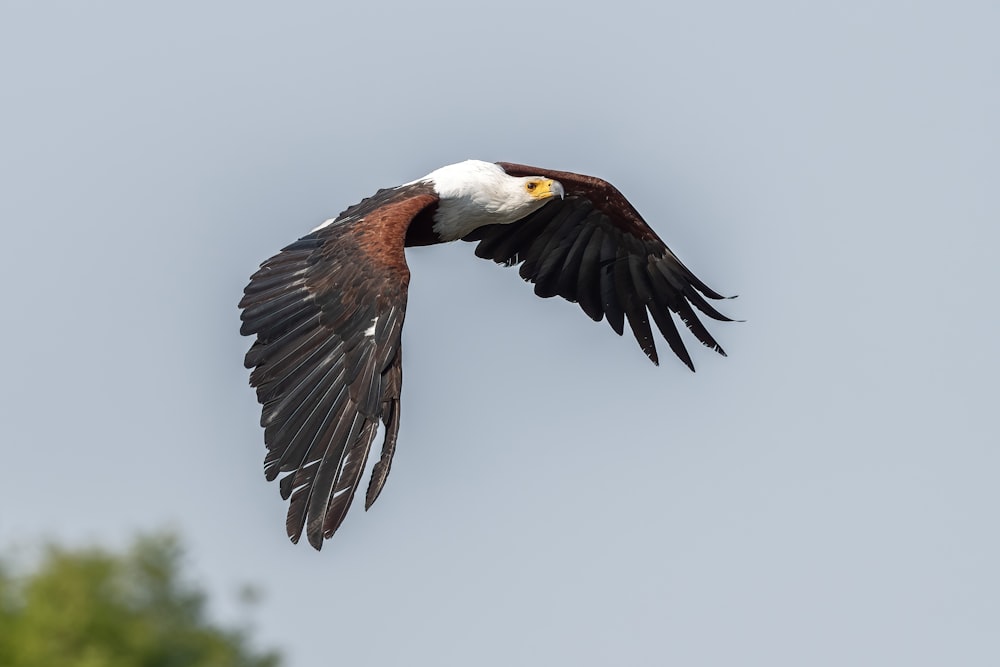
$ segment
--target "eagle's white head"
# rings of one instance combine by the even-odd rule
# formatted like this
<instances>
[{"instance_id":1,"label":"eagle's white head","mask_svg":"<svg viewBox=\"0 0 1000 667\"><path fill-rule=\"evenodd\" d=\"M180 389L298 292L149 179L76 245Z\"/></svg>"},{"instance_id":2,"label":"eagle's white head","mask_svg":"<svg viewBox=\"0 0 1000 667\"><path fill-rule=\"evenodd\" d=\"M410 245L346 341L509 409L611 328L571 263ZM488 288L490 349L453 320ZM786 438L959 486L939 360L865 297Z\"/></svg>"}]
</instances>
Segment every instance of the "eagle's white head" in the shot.
<instances>
[{"instance_id":1,"label":"eagle's white head","mask_svg":"<svg viewBox=\"0 0 1000 667\"><path fill-rule=\"evenodd\" d=\"M509 175L497 164L476 160L469 160L442 167L418 180L431 183L439 198L439 205L435 215L433 229L442 240L448 241L460 239L478 227L489 224L508 224L521 219L538 209L554 197L565 197L565 190L559 182L542 176L514 177Z\"/></svg>"}]
</instances>

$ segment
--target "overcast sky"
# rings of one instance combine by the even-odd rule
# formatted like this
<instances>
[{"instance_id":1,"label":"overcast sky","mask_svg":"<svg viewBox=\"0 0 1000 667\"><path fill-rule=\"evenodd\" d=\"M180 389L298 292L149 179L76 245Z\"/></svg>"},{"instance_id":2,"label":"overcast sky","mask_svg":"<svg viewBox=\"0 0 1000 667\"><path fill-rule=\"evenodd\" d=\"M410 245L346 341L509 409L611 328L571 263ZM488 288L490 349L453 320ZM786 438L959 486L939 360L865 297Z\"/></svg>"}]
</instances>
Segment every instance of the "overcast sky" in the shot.
<instances>
[{"instance_id":1,"label":"overcast sky","mask_svg":"<svg viewBox=\"0 0 1000 667\"><path fill-rule=\"evenodd\" d=\"M0 545L5 551L47 540L122 544L137 531L174 527L190 547L190 576L210 589L220 619L239 620L234 591L248 580L265 592L254 618L260 644L282 648L292 667L323 664L795 666L1000 665L998 382L1000 202L1000 5L994 2L754 2L256 3L6 2L0 4L0 218L3 222ZM537 299L512 271L475 258L470 244L415 249L406 328L402 429L391 478L368 514L359 501L322 553L288 543L277 485L264 483L259 409L247 381L236 305L248 276L273 252L364 196L467 157L520 162L599 175L617 184L686 264L718 291L741 295L721 307L742 322L711 326L730 357L718 357L689 338L698 373L671 358L655 369L636 346L563 301Z\"/></svg>"}]
</instances>

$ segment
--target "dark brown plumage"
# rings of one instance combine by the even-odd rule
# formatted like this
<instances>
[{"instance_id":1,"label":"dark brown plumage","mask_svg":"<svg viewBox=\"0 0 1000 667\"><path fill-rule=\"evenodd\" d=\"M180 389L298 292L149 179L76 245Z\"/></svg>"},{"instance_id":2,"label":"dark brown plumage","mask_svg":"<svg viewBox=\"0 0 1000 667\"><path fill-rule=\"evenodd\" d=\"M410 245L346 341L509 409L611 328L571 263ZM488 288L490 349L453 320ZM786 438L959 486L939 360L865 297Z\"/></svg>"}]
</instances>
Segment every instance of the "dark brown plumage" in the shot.
<instances>
[{"instance_id":1,"label":"dark brown plumage","mask_svg":"<svg viewBox=\"0 0 1000 667\"><path fill-rule=\"evenodd\" d=\"M380 421L385 433L380 460L376 462L366 496L366 510L376 500L386 480L398 436L402 377L400 340L409 278L403 247L442 242L444 212L479 214L463 198L452 173L440 170L413 184L382 190L287 247L261 265L244 291L241 334L257 336L244 361L261 405L266 447L265 474L269 481L286 472L279 484L282 497L290 501L286 529L293 542L304 533L317 550L343 521L364 469ZM677 314L699 341L724 355L722 348L700 322L694 308L716 320L729 321L705 300L720 298L679 261L616 188L599 178L498 162L506 175L490 175L491 165L464 163L453 167L463 179L467 174L458 168L468 164L509 187L535 179L551 188L539 202L540 194L524 195L525 214L506 224L485 224L461 236L477 243L476 255L510 266L521 263L520 274L543 297L560 296L577 303L594 320L605 318L620 336L626 319L641 348L656 364L658 360L649 315L676 355L693 370L694 366L670 314Z\"/></svg>"},{"instance_id":2,"label":"dark brown plumage","mask_svg":"<svg viewBox=\"0 0 1000 667\"><path fill-rule=\"evenodd\" d=\"M669 314L674 311L702 343L725 356L725 352L700 321L690 304L714 320L731 321L702 298L723 299L683 265L614 186L599 178L508 163L499 163L508 174L519 176L539 175L558 180L566 190L566 198L551 202L513 225L490 225L479 228L464 238L469 241L479 241L475 255L509 266L520 264L520 277L535 284L535 295L546 298L558 295L577 303L595 322L605 317L615 332L622 336L626 317L642 350L658 365L658 358L647 314L647 310L673 351L693 371L694 365Z\"/></svg>"}]
</instances>

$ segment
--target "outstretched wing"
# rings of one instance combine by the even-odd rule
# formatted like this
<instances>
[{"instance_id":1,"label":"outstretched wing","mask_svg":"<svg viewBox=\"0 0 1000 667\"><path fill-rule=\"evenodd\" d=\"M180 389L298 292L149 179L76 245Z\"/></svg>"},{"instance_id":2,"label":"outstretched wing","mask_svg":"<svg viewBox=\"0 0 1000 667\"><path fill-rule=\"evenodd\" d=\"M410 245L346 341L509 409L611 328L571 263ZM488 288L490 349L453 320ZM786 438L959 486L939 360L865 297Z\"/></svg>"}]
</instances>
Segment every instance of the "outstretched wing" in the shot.
<instances>
[{"instance_id":1,"label":"outstretched wing","mask_svg":"<svg viewBox=\"0 0 1000 667\"><path fill-rule=\"evenodd\" d=\"M479 241L475 255L509 266L520 264L520 277L535 284L534 292L541 297L560 296L579 305L595 322L605 318L617 334L622 335L626 318L642 350L658 365L658 357L649 320L649 315L673 351L692 371L695 367L670 314L675 312L700 342L724 355L722 348L699 320L694 307L714 320L730 321L705 300L725 298L705 285L669 249L619 191L612 184L595 177L502 162L500 166L511 176L542 176L560 181L567 197L549 203L516 223L481 227L463 238L468 241Z\"/></svg>"},{"instance_id":2,"label":"outstretched wing","mask_svg":"<svg viewBox=\"0 0 1000 667\"><path fill-rule=\"evenodd\" d=\"M253 370L249 379L263 408L261 421L267 452L264 467L268 481L288 472L278 483L282 497L290 501L286 524L288 536L296 543L305 529L309 543L317 549L337 530L349 508L380 421L386 426L381 458L375 465L366 500L366 509L376 500L388 474L398 432L401 379L400 336L404 318L409 274L404 255L404 238L409 221L437 199L433 195L397 189L384 191L290 245L264 263L251 278L241 302L242 334L257 336L244 361Z\"/></svg>"}]
</instances>

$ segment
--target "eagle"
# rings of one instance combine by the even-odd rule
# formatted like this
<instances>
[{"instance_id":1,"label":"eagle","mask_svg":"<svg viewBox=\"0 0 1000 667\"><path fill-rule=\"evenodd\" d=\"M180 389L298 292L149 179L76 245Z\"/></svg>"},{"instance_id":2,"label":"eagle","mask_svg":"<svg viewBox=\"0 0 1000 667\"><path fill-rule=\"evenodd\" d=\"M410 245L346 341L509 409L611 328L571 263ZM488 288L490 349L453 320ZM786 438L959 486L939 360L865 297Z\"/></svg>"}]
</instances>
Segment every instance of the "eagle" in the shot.
<instances>
[{"instance_id":1,"label":"eagle","mask_svg":"<svg viewBox=\"0 0 1000 667\"><path fill-rule=\"evenodd\" d=\"M696 277L661 240L619 190L601 178L510 163L469 160L438 169L415 181L381 190L326 221L261 264L250 279L240 304L243 335L256 337L244 359L261 408L266 450L264 469L268 482L278 478L281 497L289 503L285 530L295 544L304 532L315 550L341 526L354 497L380 424L384 432L380 456L373 467L365 498L366 511L376 501L387 480L399 432L402 379L401 336L410 278L404 248L461 240L476 242L475 255L508 266L520 265L519 272L541 298L558 295L576 304L595 321L605 320L621 336L626 320L642 351L658 365L650 318L676 356L693 371L694 365L671 314L676 315L699 342L725 355L694 310L717 321L731 321L707 301L725 298Z\"/></svg>"}]
</instances>

